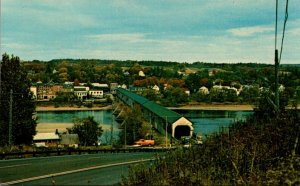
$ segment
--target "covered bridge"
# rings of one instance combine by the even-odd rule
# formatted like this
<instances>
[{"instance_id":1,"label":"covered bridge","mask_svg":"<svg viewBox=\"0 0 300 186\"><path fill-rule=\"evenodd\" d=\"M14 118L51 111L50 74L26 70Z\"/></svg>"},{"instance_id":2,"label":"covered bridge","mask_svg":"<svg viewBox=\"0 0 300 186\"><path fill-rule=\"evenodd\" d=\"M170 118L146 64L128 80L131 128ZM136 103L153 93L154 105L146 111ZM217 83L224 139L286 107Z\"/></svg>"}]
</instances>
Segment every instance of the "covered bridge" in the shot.
<instances>
[{"instance_id":1,"label":"covered bridge","mask_svg":"<svg viewBox=\"0 0 300 186\"><path fill-rule=\"evenodd\" d=\"M127 90L118 87L117 92L117 99L132 108L136 105L140 106L144 119L146 120L156 129L162 134L165 134L167 128L167 133L171 134L172 137L179 139L183 136L192 136L193 130L192 124L189 120L177 113L167 108L157 104L145 98Z\"/></svg>"}]
</instances>

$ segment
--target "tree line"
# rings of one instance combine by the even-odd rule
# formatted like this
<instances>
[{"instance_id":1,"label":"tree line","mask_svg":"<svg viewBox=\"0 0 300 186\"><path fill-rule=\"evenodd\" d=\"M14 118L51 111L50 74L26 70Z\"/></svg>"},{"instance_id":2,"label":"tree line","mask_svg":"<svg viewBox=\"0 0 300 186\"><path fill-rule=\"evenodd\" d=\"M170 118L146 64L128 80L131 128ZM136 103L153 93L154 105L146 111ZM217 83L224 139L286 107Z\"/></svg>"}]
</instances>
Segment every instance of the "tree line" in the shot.
<instances>
[{"instance_id":1,"label":"tree line","mask_svg":"<svg viewBox=\"0 0 300 186\"><path fill-rule=\"evenodd\" d=\"M186 90L190 90L191 96L187 99L175 101L175 103L181 104L185 104L192 101L201 102L228 102L251 103L258 98L260 87L270 88L273 92L275 87L273 80L275 76L273 67L272 65L251 63L223 64L196 62L191 64L187 63L166 62L154 61L127 61L105 60L84 60L63 59L59 60L53 60L46 62L35 61L23 62L22 65L28 73L28 78L34 83L40 81L44 83L52 82L55 83L62 83L69 81L79 83L91 83L95 82L104 83L116 83L148 88L156 85L161 88L161 93L158 97L150 91L142 93L158 101L167 99L165 95L170 95L169 92L176 92L179 87L182 93ZM293 98L300 83L300 73L299 66L295 65L282 65L280 69L279 83L285 87L283 95L289 99ZM199 92L199 88L203 86L210 90L215 85L219 85L233 87L238 89L242 86L249 86L238 96L229 90L224 90L220 92L213 91L211 95L204 95ZM174 88L166 92L162 91L165 85ZM144 71L145 77L139 76L140 71Z\"/></svg>"}]
</instances>

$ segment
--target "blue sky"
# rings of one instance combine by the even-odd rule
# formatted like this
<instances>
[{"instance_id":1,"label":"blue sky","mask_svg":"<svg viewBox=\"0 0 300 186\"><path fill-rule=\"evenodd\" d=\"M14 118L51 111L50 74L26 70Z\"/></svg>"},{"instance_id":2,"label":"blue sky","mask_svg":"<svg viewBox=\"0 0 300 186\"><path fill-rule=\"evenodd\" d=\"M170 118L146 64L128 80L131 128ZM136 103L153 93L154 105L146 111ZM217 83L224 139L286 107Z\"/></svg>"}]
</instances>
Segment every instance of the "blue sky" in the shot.
<instances>
[{"instance_id":1,"label":"blue sky","mask_svg":"<svg viewBox=\"0 0 300 186\"><path fill-rule=\"evenodd\" d=\"M1 53L15 54L23 60L48 60L61 58L88 59L146 60L156 60L186 62L193 62L200 61L204 62L229 63L243 62L274 63L274 50L275 0L145 0L11 0L1 0ZM300 64L300 0L289 0L289 17L287 25L281 64ZM279 26L278 41L280 43L285 5L285 0L279 0Z\"/></svg>"}]
</instances>

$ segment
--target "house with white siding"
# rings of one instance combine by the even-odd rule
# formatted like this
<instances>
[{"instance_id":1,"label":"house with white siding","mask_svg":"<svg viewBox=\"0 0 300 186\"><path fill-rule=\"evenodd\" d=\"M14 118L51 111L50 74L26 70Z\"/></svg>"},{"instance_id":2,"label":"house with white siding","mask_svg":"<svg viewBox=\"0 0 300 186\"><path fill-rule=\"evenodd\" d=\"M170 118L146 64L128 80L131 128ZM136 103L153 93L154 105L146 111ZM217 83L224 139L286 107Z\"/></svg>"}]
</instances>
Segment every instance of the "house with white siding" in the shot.
<instances>
[{"instance_id":1,"label":"house with white siding","mask_svg":"<svg viewBox=\"0 0 300 186\"><path fill-rule=\"evenodd\" d=\"M89 87L83 86L74 86L74 95L78 97L78 99L83 100L87 99L88 94L89 90Z\"/></svg>"},{"instance_id":2,"label":"house with white siding","mask_svg":"<svg viewBox=\"0 0 300 186\"><path fill-rule=\"evenodd\" d=\"M209 94L209 91L207 87L203 86L201 88L200 87L198 92L204 94L205 95Z\"/></svg>"},{"instance_id":3,"label":"house with white siding","mask_svg":"<svg viewBox=\"0 0 300 186\"><path fill-rule=\"evenodd\" d=\"M100 90L96 88L93 88L89 90L89 94L90 98L103 98L104 93L103 90Z\"/></svg>"}]
</instances>

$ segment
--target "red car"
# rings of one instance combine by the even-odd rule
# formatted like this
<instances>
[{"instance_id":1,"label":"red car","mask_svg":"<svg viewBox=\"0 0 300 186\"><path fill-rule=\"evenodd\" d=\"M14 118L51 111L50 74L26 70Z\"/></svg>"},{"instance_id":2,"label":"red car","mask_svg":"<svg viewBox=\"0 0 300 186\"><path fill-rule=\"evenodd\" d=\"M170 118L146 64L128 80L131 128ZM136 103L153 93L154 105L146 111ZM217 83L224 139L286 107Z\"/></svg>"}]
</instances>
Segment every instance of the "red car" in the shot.
<instances>
[{"instance_id":1,"label":"red car","mask_svg":"<svg viewBox=\"0 0 300 186\"><path fill-rule=\"evenodd\" d=\"M135 145L146 146L152 146L156 143L154 142L156 141L152 140L141 139L137 141L136 140Z\"/></svg>"}]
</instances>

